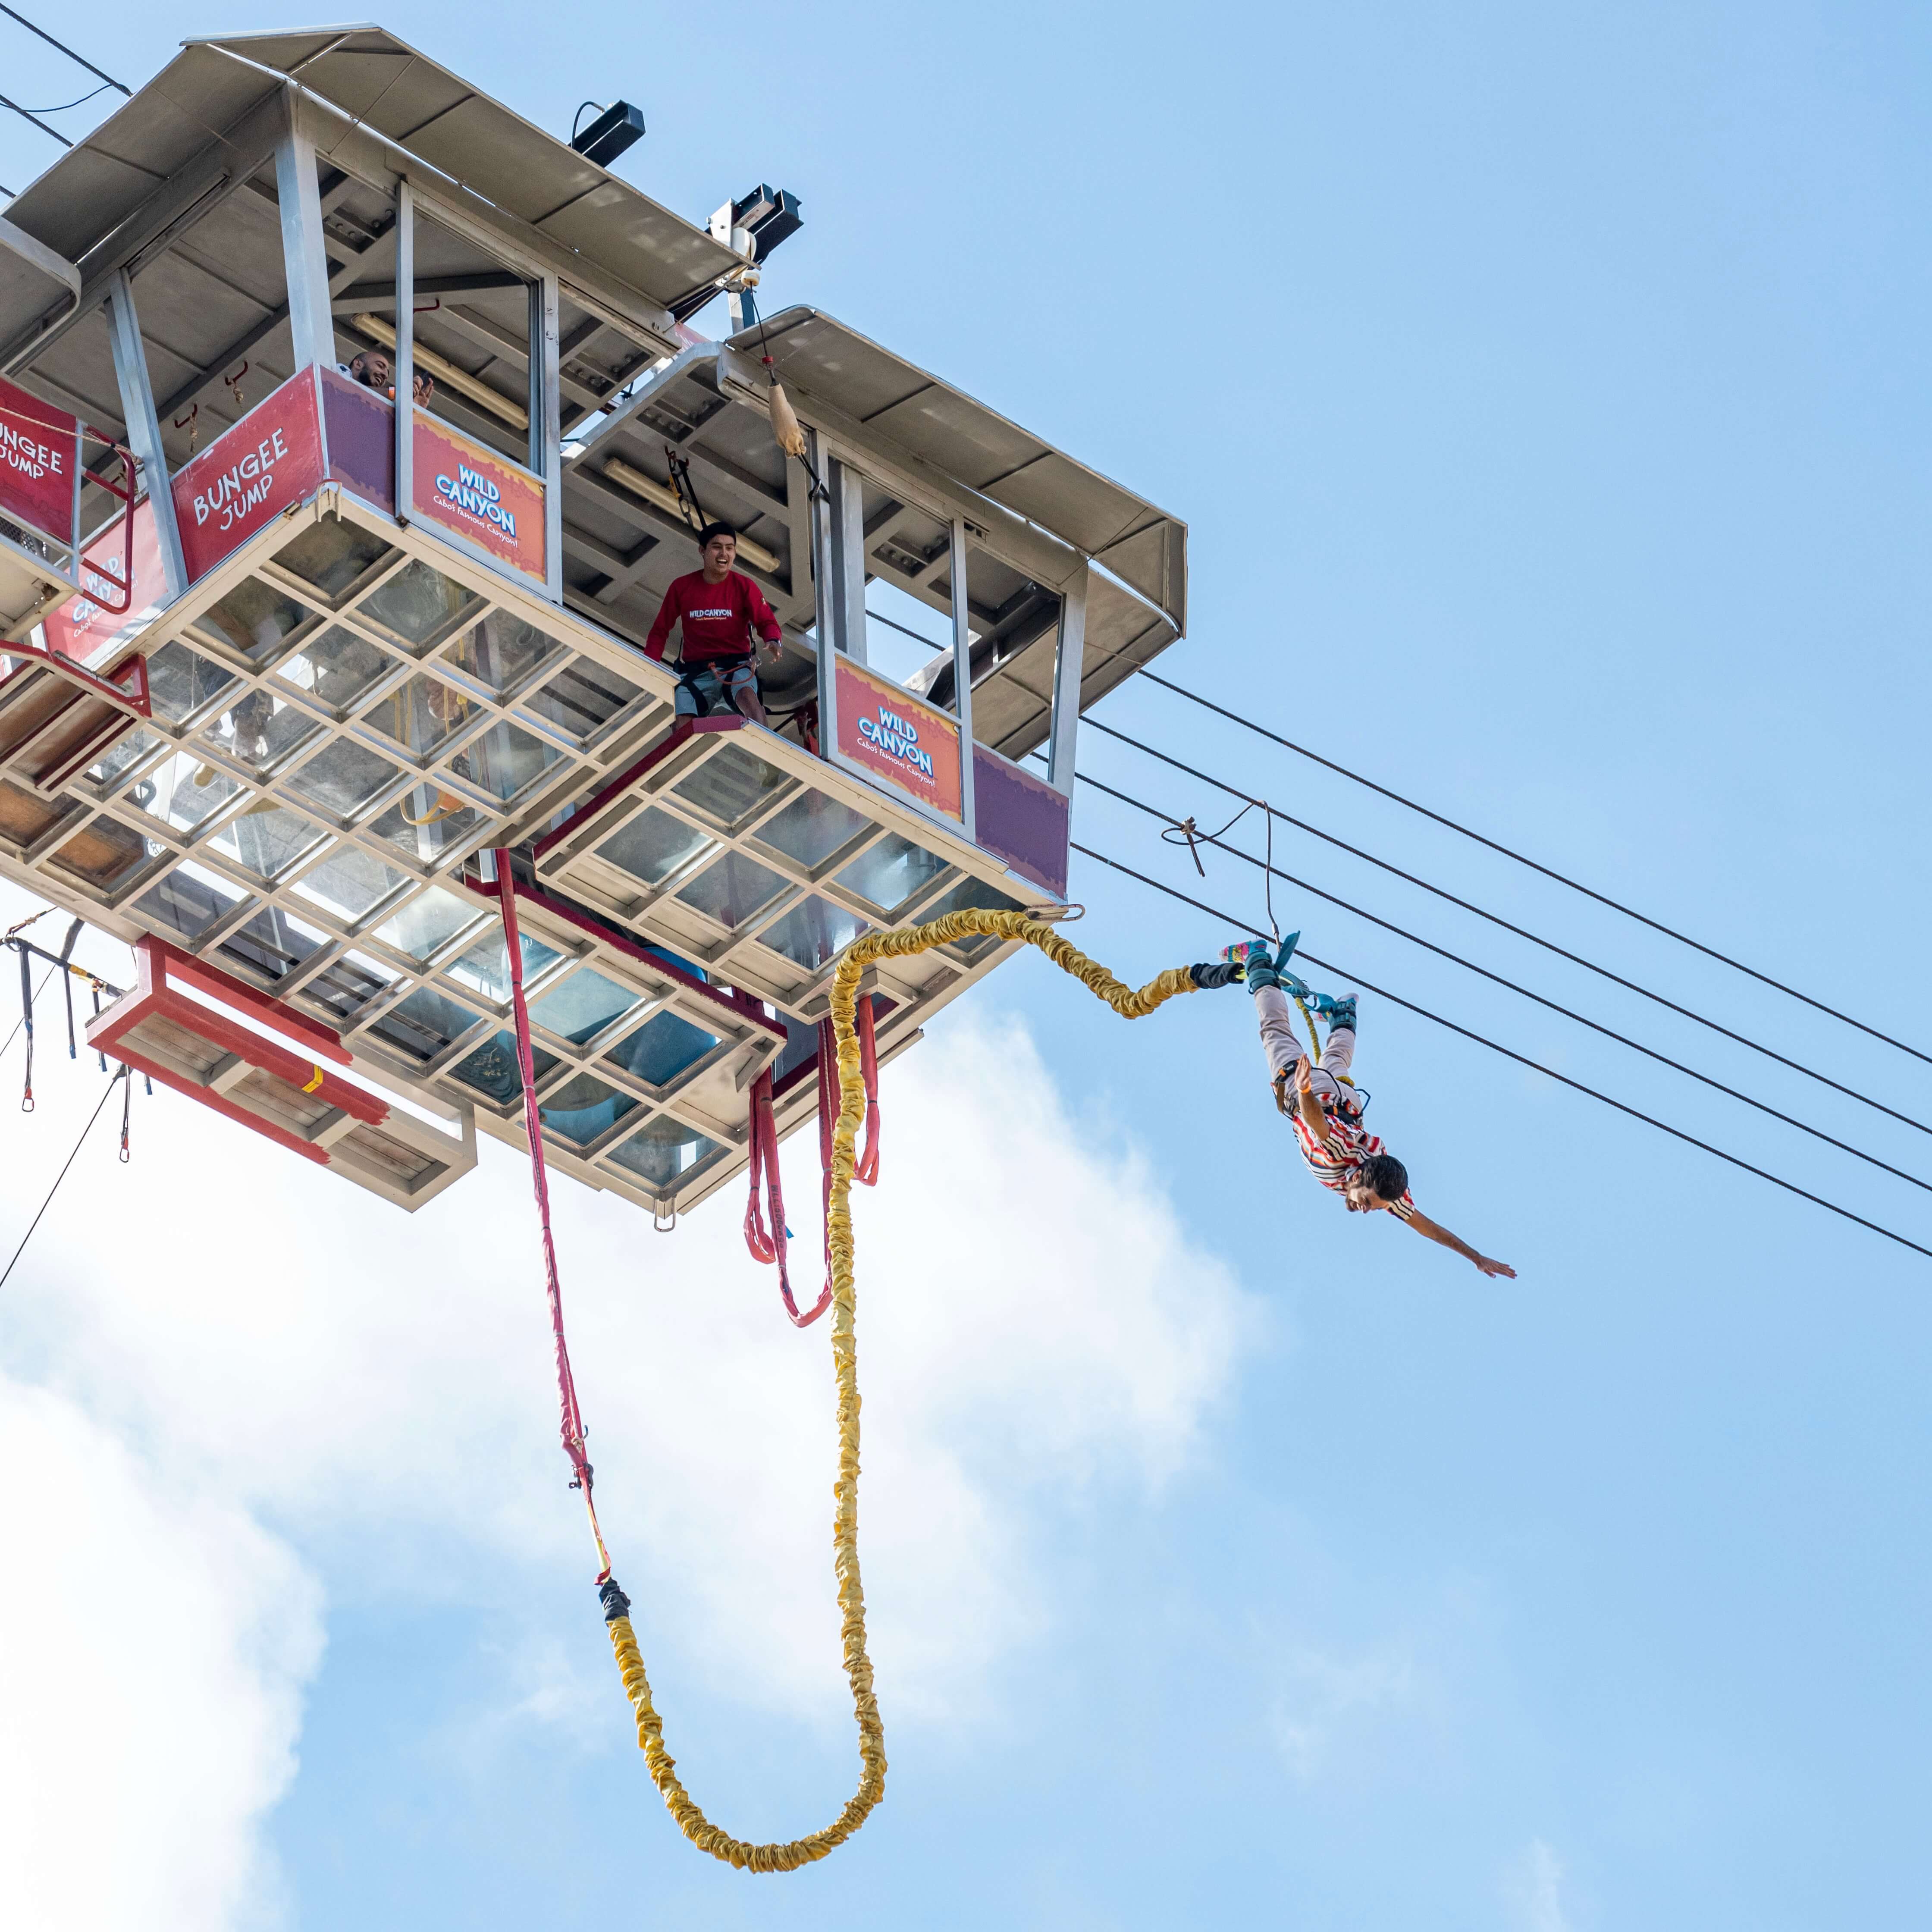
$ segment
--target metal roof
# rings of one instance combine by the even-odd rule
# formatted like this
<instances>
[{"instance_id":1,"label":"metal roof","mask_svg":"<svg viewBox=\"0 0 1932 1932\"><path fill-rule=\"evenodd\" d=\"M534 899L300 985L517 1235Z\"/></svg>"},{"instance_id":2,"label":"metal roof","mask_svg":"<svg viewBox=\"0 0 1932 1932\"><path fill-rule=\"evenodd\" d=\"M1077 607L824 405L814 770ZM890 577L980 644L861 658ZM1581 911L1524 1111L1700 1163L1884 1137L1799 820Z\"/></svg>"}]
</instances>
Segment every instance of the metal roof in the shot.
<instances>
[{"instance_id":1,"label":"metal roof","mask_svg":"<svg viewBox=\"0 0 1932 1932\"><path fill-rule=\"evenodd\" d=\"M10 204L7 219L69 261L79 261L205 152L217 151L238 121L288 81L374 133L662 308L740 263L714 238L376 26L361 25L189 40L168 66ZM36 315L0 309L0 340L9 340Z\"/></svg>"},{"instance_id":2,"label":"metal roof","mask_svg":"<svg viewBox=\"0 0 1932 1932\"><path fill-rule=\"evenodd\" d=\"M816 309L797 306L732 339L732 346L753 356L769 354L789 394L820 400L865 427L870 434L950 476L1072 544L1146 598L1185 633L1186 524L1063 453L981 403Z\"/></svg>"}]
</instances>

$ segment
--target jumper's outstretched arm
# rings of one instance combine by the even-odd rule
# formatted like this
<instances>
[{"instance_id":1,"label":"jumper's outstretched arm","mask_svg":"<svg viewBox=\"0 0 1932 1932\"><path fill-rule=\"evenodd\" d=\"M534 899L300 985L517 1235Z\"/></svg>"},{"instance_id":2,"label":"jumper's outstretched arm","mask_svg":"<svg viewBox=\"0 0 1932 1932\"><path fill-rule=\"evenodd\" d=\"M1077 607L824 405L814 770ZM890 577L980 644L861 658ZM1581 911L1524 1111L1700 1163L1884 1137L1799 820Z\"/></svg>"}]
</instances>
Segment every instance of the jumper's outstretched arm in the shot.
<instances>
[{"instance_id":1,"label":"jumper's outstretched arm","mask_svg":"<svg viewBox=\"0 0 1932 1932\"><path fill-rule=\"evenodd\" d=\"M1483 1256L1452 1232L1431 1220L1419 1210L1413 1210L1408 1218L1408 1225L1422 1236L1462 1256L1478 1268L1486 1276L1516 1278L1516 1270L1505 1263Z\"/></svg>"}]
</instances>

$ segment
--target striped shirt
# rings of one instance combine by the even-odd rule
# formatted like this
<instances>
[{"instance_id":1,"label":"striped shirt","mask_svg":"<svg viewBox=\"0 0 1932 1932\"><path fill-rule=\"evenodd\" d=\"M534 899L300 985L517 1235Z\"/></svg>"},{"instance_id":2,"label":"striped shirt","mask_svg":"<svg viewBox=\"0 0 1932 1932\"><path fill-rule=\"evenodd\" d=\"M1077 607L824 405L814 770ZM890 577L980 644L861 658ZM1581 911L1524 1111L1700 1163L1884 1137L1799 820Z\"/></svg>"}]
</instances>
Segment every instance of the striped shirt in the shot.
<instances>
[{"instance_id":1,"label":"striped shirt","mask_svg":"<svg viewBox=\"0 0 1932 1932\"><path fill-rule=\"evenodd\" d=\"M1330 1112L1327 1116L1330 1139L1326 1145L1317 1137L1296 1107L1289 1115L1306 1163L1324 1187L1338 1193L1346 1193L1349 1178L1364 1162L1386 1151L1380 1138L1342 1114ZM1412 1196L1406 1190L1399 1202L1390 1204L1387 1210L1406 1222L1416 1210Z\"/></svg>"}]
</instances>

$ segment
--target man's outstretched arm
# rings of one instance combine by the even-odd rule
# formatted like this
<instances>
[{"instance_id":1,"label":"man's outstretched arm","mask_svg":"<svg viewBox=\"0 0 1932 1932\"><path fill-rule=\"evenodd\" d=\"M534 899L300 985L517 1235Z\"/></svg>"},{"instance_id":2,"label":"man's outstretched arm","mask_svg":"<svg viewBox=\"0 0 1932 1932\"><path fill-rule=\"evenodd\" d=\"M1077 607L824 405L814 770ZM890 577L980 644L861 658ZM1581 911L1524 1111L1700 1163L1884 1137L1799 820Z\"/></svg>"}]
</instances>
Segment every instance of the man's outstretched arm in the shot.
<instances>
[{"instance_id":1,"label":"man's outstretched arm","mask_svg":"<svg viewBox=\"0 0 1932 1932\"><path fill-rule=\"evenodd\" d=\"M1507 1264L1481 1255L1449 1230L1435 1222L1419 1210L1412 1210L1406 1223L1424 1237L1460 1255L1476 1266L1486 1276L1516 1278L1516 1270Z\"/></svg>"}]
</instances>

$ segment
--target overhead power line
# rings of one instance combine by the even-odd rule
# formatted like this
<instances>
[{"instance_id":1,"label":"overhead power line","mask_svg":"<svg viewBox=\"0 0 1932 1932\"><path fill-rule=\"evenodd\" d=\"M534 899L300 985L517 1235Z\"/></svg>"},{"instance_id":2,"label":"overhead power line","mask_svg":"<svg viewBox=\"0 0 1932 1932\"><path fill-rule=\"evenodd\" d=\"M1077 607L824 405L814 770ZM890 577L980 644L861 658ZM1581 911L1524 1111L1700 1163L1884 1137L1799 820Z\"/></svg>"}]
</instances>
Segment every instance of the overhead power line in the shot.
<instances>
[{"instance_id":1,"label":"overhead power line","mask_svg":"<svg viewBox=\"0 0 1932 1932\"><path fill-rule=\"evenodd\" d=\"M74 144L58 130L39 118L36 114L3 94L0 94L0 106L11 110L43 132L61 143L64 148L71 148Z\"/></svg>"},{"instance_id":2,"label":"overhead power line","mask_svg":"<svg viewBox=\"0 0 1932 1932\"><path fill-rule=\"evenodd\" d=\"M1500 928L1847 1097L1924 1133L1932 1134L1929 1125L1631 980L1286 812L1094 718L1083 718L1082 730L1097 731L1247 804ZM1196 832L1192 835L1196 843L1215 842Z\"/></svg>"},{"instance_id":3,"label":"overhead power line","mask_svg":"<svg viewBox=\"0 0 1932 1932\"><path fill-rule=\"evenodd\" d=\"M130 91L124 85L10 7L0 3L0 13L6 15L121 94L131 99Z\"/></svg>"},{"instance_id":4,"label":"overhead power line","mask_svg":"<svg viewBox=\"0 0 1932 1932\"><path fill-rule=\"evenodd\" d=\"M1930 1066L1932 1056L1879 1030L1529 857L1317 753L1141 666L1138 673L1153 683L1337 774L1609 908Z\"/></svg>"},{"instance_id":5,"label":"overhead power line","mask_svg":"<svg viewBox=\"0 0 1932 1932\"><path fill-rule=\"evenodd\" d=\"M1396 994L1336 964L1297 950L1298 957L1398 1006L1685 1143L1932 1260L1932 1250L1748 1162ZM1251 922L1207 904L1092 848L1075 842L1070 849L1234 928L1266 937Z\"/></svg>"},{"instance_id":6,"label":"overhead power line","mask_svg":"<svg viewBox=\"0 0 1932 1932\"><path fill-rule=\"evenodd\" d=\"M1932 1193L1932 1184L1814 1126L1784 1110L1758 1100L1675 1058L1569 1008L1215 837L1197 833L1195 838L1288 884L1292 884L1574 1022L1584 1026L1655 1061L1924 1191ZM1082 782L1156 819L1172 824L1171 816L1157 808L1082 773L1076 773Z\"/></svg>"}]
</instances>

